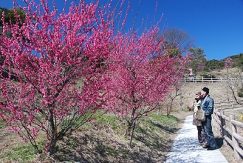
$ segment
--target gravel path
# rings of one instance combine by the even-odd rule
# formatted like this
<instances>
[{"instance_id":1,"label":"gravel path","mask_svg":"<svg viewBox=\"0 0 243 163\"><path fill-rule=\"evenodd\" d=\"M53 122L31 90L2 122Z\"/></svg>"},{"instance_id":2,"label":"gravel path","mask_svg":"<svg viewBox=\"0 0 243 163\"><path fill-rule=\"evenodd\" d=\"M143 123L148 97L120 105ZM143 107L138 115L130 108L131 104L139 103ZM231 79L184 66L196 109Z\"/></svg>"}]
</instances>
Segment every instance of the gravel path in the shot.
<instances>
[{"instance_id":1,"label":"gravel path","mask_svg":"<svg viewBox=\"0 0 243 163\"><path fill-rule=\"evenodd\" d=\"M173 144L171 151L173 151L168 154L167 161L166 159L165 163L228 163L228 162L220 151L219 149L215 150L212 150L208 151L208 150L201 147L197 139L197 131L196 126L192 125L192 115L187 117L186 118L183 127L178 131L178 135Z\"/></svg>"}]
</instances>

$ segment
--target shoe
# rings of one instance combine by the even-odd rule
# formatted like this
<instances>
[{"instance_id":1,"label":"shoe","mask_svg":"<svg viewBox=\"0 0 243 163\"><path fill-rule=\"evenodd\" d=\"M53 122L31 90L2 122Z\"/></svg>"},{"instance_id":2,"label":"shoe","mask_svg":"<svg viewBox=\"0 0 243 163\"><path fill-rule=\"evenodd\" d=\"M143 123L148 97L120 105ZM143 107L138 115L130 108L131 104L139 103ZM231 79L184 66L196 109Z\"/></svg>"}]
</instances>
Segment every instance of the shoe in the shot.
<instances>
[{"instance_id":1,"label":"shoe","mask_svg":"<svg viewBox=\"0 0 243 163\"><path fill-rule=\"evenodd\" d=\"M209 147L208 146L207 150L215 150L217 148Z\"/></svg>"},{"instance_id":2,"label":"shoe","mask_svg":"<svg viewBox=\"0 0 243 163\"><path fill-rule=\"evenodd\" d=\"M206 144L202 144L203 149L204 148L208 148L209 146Z\"/></svg>"}]
</instances>

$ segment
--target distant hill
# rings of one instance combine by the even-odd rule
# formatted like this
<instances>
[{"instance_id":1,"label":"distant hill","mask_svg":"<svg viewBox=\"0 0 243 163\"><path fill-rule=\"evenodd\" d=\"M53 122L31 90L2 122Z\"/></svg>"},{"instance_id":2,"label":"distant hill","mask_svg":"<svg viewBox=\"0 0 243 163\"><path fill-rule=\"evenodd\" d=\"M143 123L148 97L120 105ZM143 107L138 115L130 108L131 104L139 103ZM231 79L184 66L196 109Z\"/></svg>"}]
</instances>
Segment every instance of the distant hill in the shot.
<instances>
[{"instance_id":1,"label":"distant hill","mask_svg":"<svg viewBox=\"0 0 243 163\"><path fill-rule=\"evenodd\" d=\"M237 55L234 55L227 57L224 59L223 60L227 59L228 58L232 58L230 59L236 60L240 58L240 55L243 55L243 53L241 53Z\"/></svg>"},{"instance_id":2,"label":"distant hill","mask_svg":"<svg viewBox=\"0 0 243 163\"><path fill-rule=\"evenodd\" d=\"M243 53L240 53L240 54L227 57L223 59L219 60L208 60L206 63L206 67L205 71L209 71L208 72L216 70L221 70L225 68L224 65L225 67L225 61L227 58L231 58L233 63L232 68L237 67L243 66Z\"/></svg>"}]
</instances>

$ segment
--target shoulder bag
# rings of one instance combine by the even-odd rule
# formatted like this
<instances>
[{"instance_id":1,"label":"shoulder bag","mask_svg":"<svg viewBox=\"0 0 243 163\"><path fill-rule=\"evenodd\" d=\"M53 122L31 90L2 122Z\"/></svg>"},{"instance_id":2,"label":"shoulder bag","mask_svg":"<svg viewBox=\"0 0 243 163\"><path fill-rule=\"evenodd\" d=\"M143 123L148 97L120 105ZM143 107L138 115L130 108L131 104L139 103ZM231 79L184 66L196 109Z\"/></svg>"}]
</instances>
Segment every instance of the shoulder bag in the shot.
<instances>
[{"instance_id":1,"label":"shoulder bag","mask_svg":"<svg viewBox=\"0 0 243 163\"><path fill-rule=\"evenodd\" d=\"M205 121L205 117L206 119L205 115L206 117L205 112L202 108L199 108L195 114L195 119L199 120L200 121ZM204 104L208 96L207 95L203 101L202 106Z\"/></svg>"},{"instance_id":2,"label":"shoulder bag","mask_svg":"<svg viewBox=\"0 0 243 163\"><path fill-rule=\"evenodd\" d=\"M205 121L205 113L203 109L201 108L199 108L195 114L195 119L196 119L200 121Z\"/></svg>"}]
</instances>

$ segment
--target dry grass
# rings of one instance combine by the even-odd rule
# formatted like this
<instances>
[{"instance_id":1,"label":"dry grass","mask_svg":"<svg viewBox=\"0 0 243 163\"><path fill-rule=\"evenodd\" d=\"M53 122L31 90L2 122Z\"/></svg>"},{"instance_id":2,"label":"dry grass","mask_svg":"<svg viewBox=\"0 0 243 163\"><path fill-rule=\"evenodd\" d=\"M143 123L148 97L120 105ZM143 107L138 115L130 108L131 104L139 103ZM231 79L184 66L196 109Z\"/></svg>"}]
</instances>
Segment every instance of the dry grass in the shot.
<instances>
[{"instance_id":1,"label":"dry grass","mask_svg":"<svg viewBox=\"0 0 243 163\"><path fill-rule=\"evenodd\" d=\"M178 111L174 116L179 118L168 117L154 114L156 118L146 117L140 121L135 130L132 146L129 146L130 139L123 136L124 126L118 126L119 130L114 130L112 124L102 124L101 122L90 124L88 124L88 130L79 130L64 139L57 144L58 150L52 158L40 155L28 162L91 162L122 162L120 163L129 162L164 162L173 142L174 138L176 137L176 133L180 128L186 116L192 114L188 112L183 112L178 115ZM14 151L13 148L23 144L16 135L12 134L2 135L0 147L1 151L0 156L6 152L7 150ZM9 162L9 159L3 158L0 162ZM162 120L168 121L162 124ZM16 162L21 162L21 160L17 160ZM23 153L24 156L27 153Z\"/></svg>"}]
</instances>

